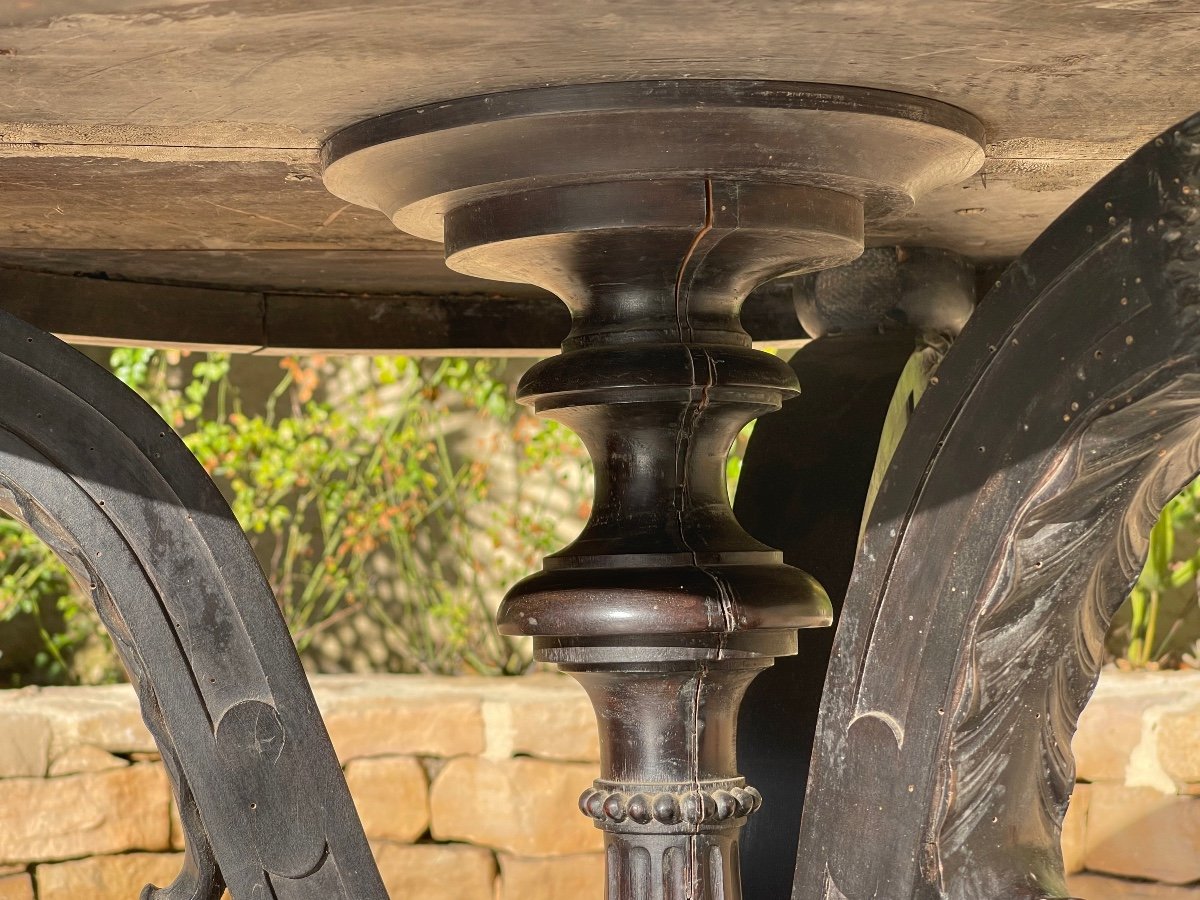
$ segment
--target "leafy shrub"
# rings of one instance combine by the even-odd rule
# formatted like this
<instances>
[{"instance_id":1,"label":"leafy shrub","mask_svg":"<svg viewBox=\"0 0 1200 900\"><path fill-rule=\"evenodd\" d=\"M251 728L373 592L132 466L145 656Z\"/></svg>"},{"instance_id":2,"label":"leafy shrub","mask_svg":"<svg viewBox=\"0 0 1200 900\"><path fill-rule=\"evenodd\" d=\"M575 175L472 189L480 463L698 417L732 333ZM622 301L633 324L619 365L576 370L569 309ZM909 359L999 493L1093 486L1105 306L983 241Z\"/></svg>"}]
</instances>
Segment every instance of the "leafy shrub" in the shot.
<instances>
[{"instance_id":1,"label":"leafy shrub","mask_svg":"<svg viewBox=\"0 0 1200 900\"><path fill-rule=\"evenodd\" d=\"M26 683L93 681L108 681L119 675L120 669L111 646L90 602L77 588L67 570L49 548L21 524L0 515L0 617L6 641L0 661L0 675L16 686Z\"/></svg>"},{"instance_id":2,"label":"leafy shrub","mask_svg":"<svg viewBox=\"0 0 1200 900\"><path fill-rule=\"evenodd\" d=\"M298 647L312 668L454 673L512 674L532 666L528 642L499 635L491 621L502 589L537 566L541 555L564 542L558 525L586 513L590 480L587 457L577 439L564 428L538 421L514 404L496 363L489 360L381 358L352 360L334 366L320 357L284 359L263 399L245 403L230 368L258 364L206 353L194 362L176 351L121 349L111 353L111 369L163 414L222 489L260 559ZM72 661L99 629L87 602L67 587L69 576L37 540L9 521L0 533L0 586L9 599L0 615L24 613L42 622L46 608L58 610L63 628L38 627L43 647L33 681L79 681L86 677ZM493 501L498 475L506 472L507 494Z\"/></svg>"},{"instance_id":3,"label":"leafy shrub","mask_svg":"<svg viewBox=\"0 0 1200 900\"><path fill-rule=\"evenodd\" d=\"M1200 598L1197 593L1200 574L1200 479L1187 487L1167 505L1152 532L1147 562L1125 605L1119 613L1110 632L1109 649L1123 669L1181 664L1200 669L1200 640Z\"/></svg>"}]
</instances>

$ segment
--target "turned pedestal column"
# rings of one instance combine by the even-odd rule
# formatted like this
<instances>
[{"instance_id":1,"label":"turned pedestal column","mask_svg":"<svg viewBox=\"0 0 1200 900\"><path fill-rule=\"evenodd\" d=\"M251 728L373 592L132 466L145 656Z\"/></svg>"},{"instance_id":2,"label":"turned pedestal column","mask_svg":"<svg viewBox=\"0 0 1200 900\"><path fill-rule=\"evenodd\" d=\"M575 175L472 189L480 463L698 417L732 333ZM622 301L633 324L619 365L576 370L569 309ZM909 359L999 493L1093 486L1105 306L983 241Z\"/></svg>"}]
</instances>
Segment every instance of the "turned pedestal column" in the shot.
<instances>
[{"instance_id":1,"label":"turned pedestal column","mask_svg":"<svg viewBox=\"0 0 1200 900\"><path fill-rule=\"evenodd\" d=\"M965 178L982 162L980 125L968 115L944 104L878 91L805 84L727 81L676 81L583 85L494 94L393 113L340 131L324 147L327 186L340 197L381 210L406 232L445 242L447 265L466 274L541 285L568 304L574 325L561 354L530 369L520 386L520 400L580 433L597 470L593 514L578 539L511 590L498 613L503 632L533 636L538 658L556 663L583 683L596 709L602 748L601 776L580 797L580 808L606 833L609 900L737 900L740 896L738 831L765 799L739 775L734 751L738 705L750 681L777 657L795 653L797 629L828 625L832 610L821 586L743 530L731 512L724 473L729 447L743 425L799 392L790 367L753 347L737 319L741 302L755 286L775 276L847 263L861 253L869 223L904 212L924 190Z\"/></svg>"}]
</instances>

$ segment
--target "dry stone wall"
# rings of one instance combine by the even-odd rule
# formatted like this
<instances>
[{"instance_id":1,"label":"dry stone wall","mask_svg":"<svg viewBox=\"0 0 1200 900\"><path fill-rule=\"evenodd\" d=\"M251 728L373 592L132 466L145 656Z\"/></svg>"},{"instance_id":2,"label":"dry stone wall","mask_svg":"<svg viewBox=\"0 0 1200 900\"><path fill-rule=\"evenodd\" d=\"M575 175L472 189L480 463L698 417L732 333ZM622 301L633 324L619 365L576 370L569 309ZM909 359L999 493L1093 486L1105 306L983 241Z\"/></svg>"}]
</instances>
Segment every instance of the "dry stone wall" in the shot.
<instances>
[{"instance_id":1,"label":"dry stone wall","mask_svg":"<svg viewBox=\"0 0 1200 900\"><path fill-rule=\"evenodd\" d=\"M1063 844L1072 893L1090 900L1200 900L1200 672L1124 673L1104 672L1097 691L1082 715L1074 744L1078 783L1068 815Z\"/></svg>"},{"instance_id":2,"label":"dry stone wall","mask_svg":"<svg viewBox=\"0 0 1200 900\"><path fill-rule=\"evenodd\" d=\"M570 679L547 675L521 679L454 679L400 676L317 677L314 686L386 883L395 900L583 900L602 896L601 834L576 809L577 796L594 776L598 752L590 704ZM180 867L181 836L165 776L129 687L29 689L0 695L0 900L129 900L145 882L168 883ZM1076 745L1081 783L1067 821L1064 848L1074 894L1094 900L1200 900L1200 673L1114 674L1105 676L1083 719Z\"/></svg>"},{"instance_id":3,"label":"dry stone wall","mask_svg":"<svg viewBox=\"0 0 1200 900\"><path fill-rule=\"evenodd\" d=\"M394 900L560 900L598 894L602 880L601 834L576 810L577 795L593 779L599 754L591 710L581 690L567 678L545 675L520 680L373 676L317 677L315 690L383 876ZM146 882L170 883L181 866L182 837L164 771L129 686L33 689L0 693L0 900L130 900ZM487 810L515 811L513 816L487 815Z\"/></svg>"}]
</instances>

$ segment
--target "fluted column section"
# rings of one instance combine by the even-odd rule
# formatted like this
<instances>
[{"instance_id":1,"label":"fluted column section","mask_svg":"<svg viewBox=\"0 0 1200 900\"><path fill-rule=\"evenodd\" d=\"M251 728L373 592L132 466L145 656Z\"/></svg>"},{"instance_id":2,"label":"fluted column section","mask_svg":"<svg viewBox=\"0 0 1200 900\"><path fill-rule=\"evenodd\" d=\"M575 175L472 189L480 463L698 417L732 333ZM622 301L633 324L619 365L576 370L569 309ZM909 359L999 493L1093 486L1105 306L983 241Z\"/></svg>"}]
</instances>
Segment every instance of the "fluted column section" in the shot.
<instances>
[{"instance_id":1,"label":"fluted column section","mask_svg":"<svg viewBox=\"0 0 1200 900\"><path fill-rule=\"evenodd\" d=\"M737 837L741 826L764 802L759 792L736 773L733 744L737 707L746 686L771 660L760 658L727 663L646 665L642 671L606 671L573 666L564 667L584 685L592 699L600 726L604 773L580 796L580 809L606 832L607 899L660 898L667 900L730 900L741 896Z\"/></svg>"}]
</instances>

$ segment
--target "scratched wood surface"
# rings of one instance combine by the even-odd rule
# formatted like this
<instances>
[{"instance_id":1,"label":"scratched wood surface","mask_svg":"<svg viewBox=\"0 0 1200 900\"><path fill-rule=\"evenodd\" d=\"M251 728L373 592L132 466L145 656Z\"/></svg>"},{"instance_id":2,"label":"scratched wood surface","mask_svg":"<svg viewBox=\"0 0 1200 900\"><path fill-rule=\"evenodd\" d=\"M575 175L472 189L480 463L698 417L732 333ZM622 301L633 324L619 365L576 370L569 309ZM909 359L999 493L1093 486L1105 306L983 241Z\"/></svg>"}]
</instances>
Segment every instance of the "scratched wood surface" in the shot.
<instances>
[{"instance_id":1,"label":"scratched wood surface","mask_svg":"<svg viewBox=\"0 0 1200 900\"><path fill-rule=\"evenodd\" d=\"M188 852L180 875L171 886L143 891L143 900L218 900L226 886L238 900L382 900L386 897L340 768L284 622L251 549L222 496L184 444L134 392L72 348L5 313L0 313L0 510L26 524L60 556L95 603L138 693L144 719L161 751L177 799Z\"/></svg>"},{"instance_id":2,"label":"scratched wood surface","mask_svg":"<svg viewBox=\"0 0 1200 900\"><path fill-rule=\"evenodd\" d=\"M115 277L154 279L159 268L192 285L245 283L257 289L351 290L363 281L361 253L379 251L370 276L396 293L476 293L469 280L449 273L429 282L430 245L398 234L381 216L350 208L323 192L315 150L333 130L369 115L464 95L540 84L656 77L755 77L857 84L911 92L960 105L987 125L989 159L981 176L931 194L911 214L869 236L869 242L938 245L978 259L1012 259L1064 208L1141 143L1200 104L1200 0L1111 0L1093 3L986 0L949 6L929 0L824 0L795 6L767 0L672 0L660 3L497 0L397 4L388 0L325 3L314 0L23 0L0 6L0 265L63 273L103 270ZM287 265L261 266L257 253L287 254ZM136 251L114 263L115 251Z\"/></svg>"},{"instance_id":3,"label":"scratched wood surface","mask_svg":"<svg viewBox=\"0 0 1200 900\"><path fill-rule=\"evenodd\" d=\"M1150 530L1165 504L1200 468L1200 120L1199 113L1156 138L1057 220L998 280L947 355L904 433L870 515L841 615L822 702L804 811L793 900L867 900L871 898L1043 900L1068 896L1058 836L1076 778L1071 737L1099 673L1105 632L1145 562Z\"/></svg>"}]
</instances>

